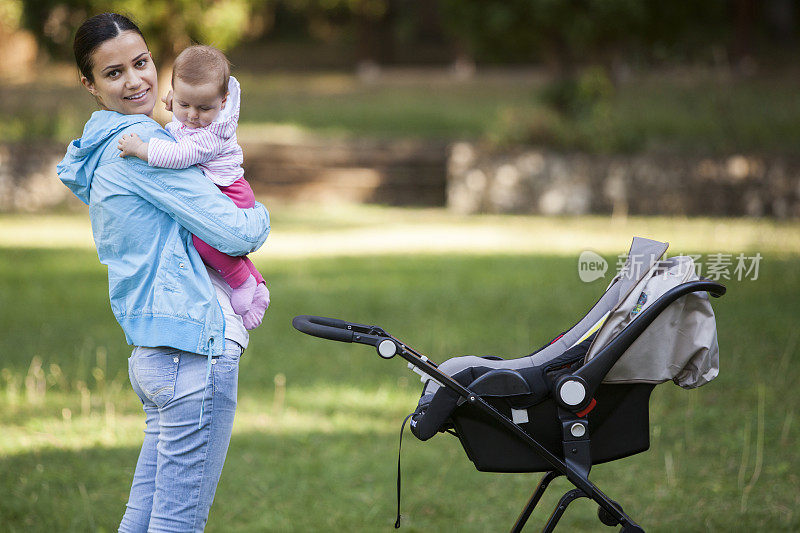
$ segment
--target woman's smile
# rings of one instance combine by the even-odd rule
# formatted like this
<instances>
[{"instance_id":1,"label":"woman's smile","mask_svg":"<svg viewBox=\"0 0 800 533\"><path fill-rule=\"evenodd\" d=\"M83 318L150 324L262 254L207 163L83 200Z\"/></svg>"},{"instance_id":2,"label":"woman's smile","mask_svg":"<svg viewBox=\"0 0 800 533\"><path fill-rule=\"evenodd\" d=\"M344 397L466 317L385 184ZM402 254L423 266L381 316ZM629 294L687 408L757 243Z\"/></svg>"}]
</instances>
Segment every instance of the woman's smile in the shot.
<instances>
[{"instance_id":1,"label":"woman's smile","mask_svg":"<svg viewBox=\"0 0 800 533\"><path fill-rule=\"evenodd\" d=\"M130 96L123 97L124 99L129 100L139 103L144 101L147 94L150 90L150 88L146 89L138 92Z\"/></svg>"}]
</instances>

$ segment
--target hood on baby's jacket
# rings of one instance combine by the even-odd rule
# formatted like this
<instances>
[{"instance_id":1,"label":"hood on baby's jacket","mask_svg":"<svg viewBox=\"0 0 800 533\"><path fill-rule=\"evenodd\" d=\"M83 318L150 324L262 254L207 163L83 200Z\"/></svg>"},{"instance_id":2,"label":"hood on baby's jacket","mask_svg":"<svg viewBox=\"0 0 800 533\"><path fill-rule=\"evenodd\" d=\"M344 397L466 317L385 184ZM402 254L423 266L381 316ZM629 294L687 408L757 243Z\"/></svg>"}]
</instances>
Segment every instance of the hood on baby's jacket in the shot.
<instances>
[{"instance_id":1,"label":"hood on baby's jacket","mask_svg":"<svg viewBox=\"0 0 800 533\"><path fill-rule=\"evenodd\" d=\"M229 78L227 99L225 105L220 112L217 118L208 126L215 134L224 139L228 139L234 136L237 130L241 104L241 88L237 79L232 74Z\"/></svg>"},{"instance_id":2,"label":"hood on baby's jacket","mask_svg":"<svg viewBox=\"0 0 800 533\"><path fill-rule=\"evenodd\" d=\"M103 152L102 148L109 139L128 127L139 122L152 121L149 117L140 114L126 115L117 112L103 110L94 112L85 126L81 137L69 143L65 157L57 166L57 174L61 181L84 203L89 204L89 193L94 172L99 164Z\"/></svg>"}]
</instances>

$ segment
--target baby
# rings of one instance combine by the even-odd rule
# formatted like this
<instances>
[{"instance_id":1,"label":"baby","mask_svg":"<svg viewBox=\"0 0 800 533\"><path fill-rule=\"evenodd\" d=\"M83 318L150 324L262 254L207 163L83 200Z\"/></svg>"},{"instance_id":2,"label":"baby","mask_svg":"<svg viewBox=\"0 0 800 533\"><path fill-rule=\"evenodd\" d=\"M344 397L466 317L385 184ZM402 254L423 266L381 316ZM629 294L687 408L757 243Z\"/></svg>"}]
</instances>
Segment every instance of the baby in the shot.
<instances>
[{"instance_id":1,"label":"baby","mask_svg":"<svg viewBox=\"0 0 800 533\"><path fill-rule=\"evenodd\" d=\"M197 164L209 179L240 208L252 208L255 202L254 193L242 174L243 153L236 136L240 107L240 87L238 82L229 72L229 63L223 53L213 47L198 45L183 50L175 60L172 81L172 89L164 100L167 110L173 111L173 120L165 126L177 142L154 139L144 143L136 134L124 135L119 140L120 157L134 156L144 160L151 166L178 169ZM231 305L235 313L241 316L247 330L259 326L264 311L269 304L269 292L262 277L249 258L227 256L193 235L194 246L206 264L215 269L232 288Z\"/></svg>"}]
</instances>

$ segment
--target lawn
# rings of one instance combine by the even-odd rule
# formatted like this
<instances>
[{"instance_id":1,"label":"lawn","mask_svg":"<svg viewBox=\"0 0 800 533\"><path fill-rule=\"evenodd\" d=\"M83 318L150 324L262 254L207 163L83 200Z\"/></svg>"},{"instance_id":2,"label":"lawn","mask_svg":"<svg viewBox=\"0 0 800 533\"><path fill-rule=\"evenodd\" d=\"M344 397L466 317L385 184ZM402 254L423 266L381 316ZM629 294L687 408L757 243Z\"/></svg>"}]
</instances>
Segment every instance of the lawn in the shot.
<instances>
[{"instance_id":1,"label":"lawn","mask_svg":"<svg viewBox=\"0 0 800 533\"><path fill-rule=\"evenodd\" d=\"M607 151L669 150L703 154L746 152L793 154L800 143L800 106L797 96L800 78L793 72L770 72L749 78L716 71L636 72L619 81L600 106L575 118L561 121L542 111L549 83L547 75L530 71L480 71L472 79L458 80L441 71L388 71L376 80L368 83L349 73L281 73L235 72L242 82L243 100L239 136L243 139L284 141L292 135L345 136L393 138L481 139L504 143L531 140L530 129L541 131L533 139L556 148ZM0 142L45 138L64 143L79 136L87 117L97 106L79 83L72 66L48 67L46 77L24 83L0 85L0 113L6 125L0 133Z\"/></svg>"},{"instance_id":2,"label":"lawn","mask_svg":"<svg viewBox=\"0 0 800 533\"><path fill-rule=\"evenodd\" d=\"M651 450L639 455L594 468L591 478L649 531L797 531L800 527L800 455L797 451L800 335L796 329L800 308L800 225L751 220L627 219L549 219L533 217L458 217L439 210L364 208L343 210L298 208L273 210L273 237L253 259L269 281L273 300L266 322L253 333L241 367L238 411L232 441L207 531L369 531L392 530L398 433L403 416L415 407L421 385L400 360L383 361L368 347L319 340L299 334L289 325L294 314L316 314L378 324L437 361L462 353L522 356L573 323L603 291L604 282L582 283L577 276L577 256L584 248L599 251L613 266L634 233L673 241L671 252L763 254L758 279L728 280L728 295L715 302L721 352L721 377L700 390L686 391L668 383L656 388L651 401ZM92 248L85 214L44 217L0 216L0 492L0 522L3 531L114 531L121 516L145 424L140 404L127 382L126 359L130 352L108 306L105 273ZM443 434L423 444L408 433L403 445L403 531L495 531L509 528L536 483L537 475L478 473L453 437ZM602 531L593 506L581 500L566 512L563 531ZM559 479L543 506L552 507L565 482ZM540 528L547 513L543 507L527 529Z\"/></svg>"}]
</instances>

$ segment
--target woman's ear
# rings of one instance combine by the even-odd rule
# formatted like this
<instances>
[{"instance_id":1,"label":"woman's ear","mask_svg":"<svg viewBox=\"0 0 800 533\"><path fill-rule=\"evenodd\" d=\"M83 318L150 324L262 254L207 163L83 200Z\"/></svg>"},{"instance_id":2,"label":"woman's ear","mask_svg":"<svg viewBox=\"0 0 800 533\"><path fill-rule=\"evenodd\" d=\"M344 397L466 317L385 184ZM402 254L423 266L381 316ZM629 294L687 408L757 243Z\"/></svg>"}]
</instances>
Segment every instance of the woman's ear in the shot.
<instances>
[{"instance_id":1,"label":"woman's ear","mask_svg":"<svg viewBox=\"0 0 800 533\"><path fill-rule=\"evenodd\" d=\"M92 95L97 96L97 92L94 86L93 82L89 81L85 76L81 76L81 82L83 85Z\"/></svg>"},{"instance_id":2,"label":"woman's ear","mask_svg":"<svg viewBox=\"0 0 800 533\"><path fill-rule=\"evenodd\" d=\"M94 83L88 80L85 76L81 76L81 82L84 86L94 97L96 102L101 108L106 109L106 107L103 102L97 90L94 85Z\"/></svg>"}]
</instances>

